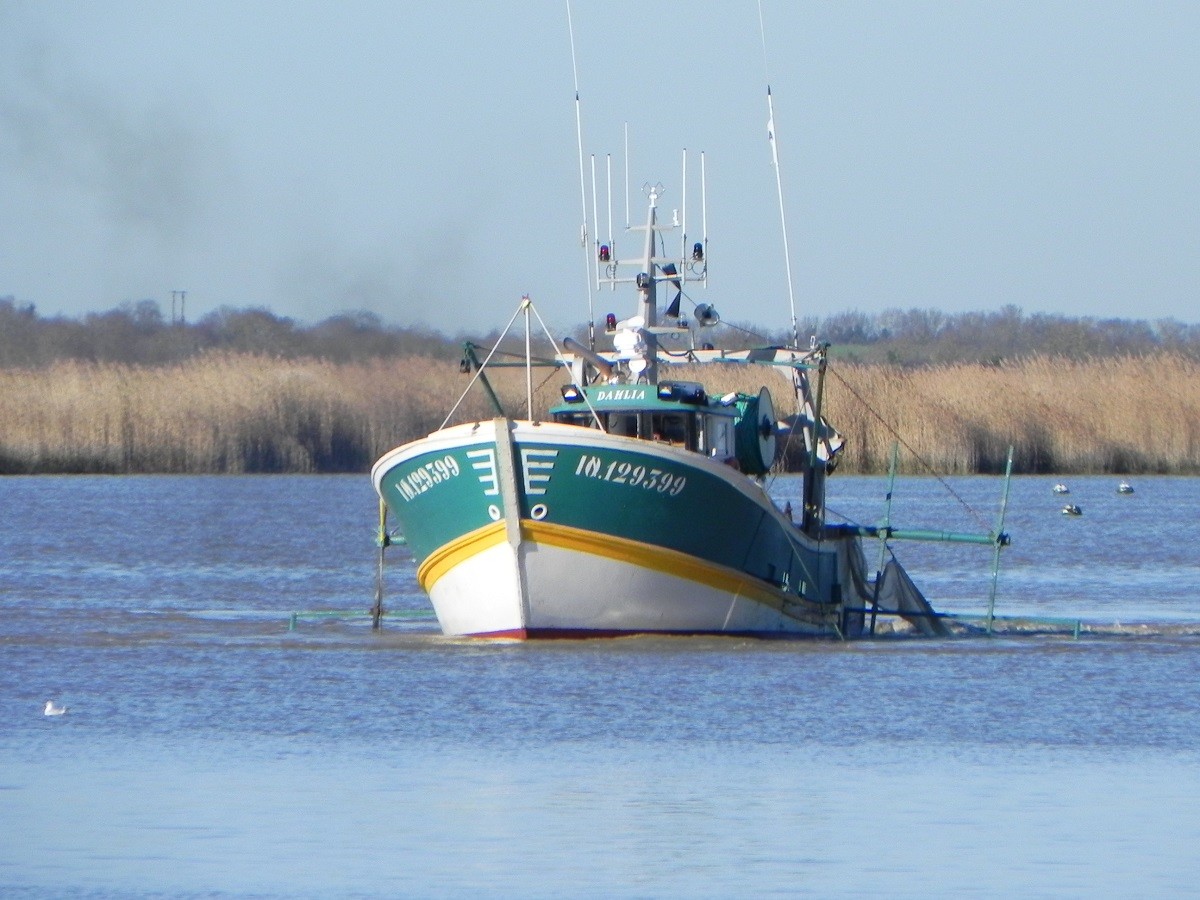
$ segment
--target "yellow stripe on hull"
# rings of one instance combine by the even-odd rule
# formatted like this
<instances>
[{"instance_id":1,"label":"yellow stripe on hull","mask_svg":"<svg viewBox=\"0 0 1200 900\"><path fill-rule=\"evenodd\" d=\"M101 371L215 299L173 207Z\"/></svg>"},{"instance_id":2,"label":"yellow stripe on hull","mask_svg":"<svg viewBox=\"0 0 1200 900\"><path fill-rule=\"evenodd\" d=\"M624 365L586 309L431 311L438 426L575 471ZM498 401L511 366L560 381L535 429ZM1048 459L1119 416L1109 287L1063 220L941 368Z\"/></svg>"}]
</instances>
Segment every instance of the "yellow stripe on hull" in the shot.
<instances>
[{"instance_id":1,"label":"yellow stripe on hull","mask_svg":"<svg viewBox=\"0 0 1200 900\"><path fill-rule=\"evenodd\" d=\"M704 562L680 552L618 537L545 522L522 520L521 539L569 550L607 558L682 578L792 614L786 607L805 602L765 585L757 579L726 567ZM500 521L476 530L440 548L428 557L417 571L418 581L427 593L440 578L466 559L504 542L506 538L505 523Z\"/></svg>"},{"instance_id":2,"label":"yellow stripe on hull","mask_svg":"<svg viewBox=\"0 0 1200 900\"><path fill-rule=\"evenodd\" d=\"M418 581L427 594L440 578L460 563L498 544L505 542L506 536L506 523L502 520L473 531L441 547L429 555L419 567L417 573Z\"/></svg>"}]
</instances>

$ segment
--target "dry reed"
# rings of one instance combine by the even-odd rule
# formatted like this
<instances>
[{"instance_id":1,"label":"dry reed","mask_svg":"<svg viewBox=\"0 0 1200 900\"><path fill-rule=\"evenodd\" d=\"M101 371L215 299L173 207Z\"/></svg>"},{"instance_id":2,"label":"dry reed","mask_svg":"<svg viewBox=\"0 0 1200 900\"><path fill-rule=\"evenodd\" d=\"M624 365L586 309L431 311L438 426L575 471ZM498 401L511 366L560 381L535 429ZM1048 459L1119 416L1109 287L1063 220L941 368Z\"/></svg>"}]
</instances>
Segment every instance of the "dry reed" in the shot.
<instances>
[{"instance_id":1,"label":"dry reed","mask_svg":"<svg viewBox=\"0 0 1200 900\"><path fill-rule=\"evenodd\" d=\"M1001 471L1009 445L1013 446L1016 471L1027 473L1154 473L1193 474L1200 471L1200 364L1180 356L1166 355L1083 362L1042 357L993 366L962 364L903 371L888 367L850 366L835 370L827 407L828 416L849 439L843 465L847 471L869 472L883 469L894 439L908 449L905 470L961 473Z\"/></svg>"},{"instance_id":2,"label":"dry reed","mask_svg":"<svg viewBox=\"0 0 1200 900\"><path fill-rule=\"evenodd\" d=\"M445 362L416 357L357 364L213 354L173 366L151 367L66 362L40 370L0 369L0 473L212 473L365 471L383 451L436 429L469 381ZM997 366L961 365L916 369L855 365L831 367L824 412L847 439L842 471L879 472L886 467L892 442L901 440L905 470L962 473L999 470L1010 442L1016 449L1017 471L1073 473L1200 473L1200 366L1184 357L1165 355L1082 363L1041 357ZM770 386L780 415L787 415L788 388L769 371L729 368L708 381L711 394ZM525 415L525 372L520 368L497 371L491 379L510 413ZM535 413L540 417L557 398L561 377L550 370L535 370ZM454 421L495 415L482 391L470 392Z\"/></svg>"}]
</instances>

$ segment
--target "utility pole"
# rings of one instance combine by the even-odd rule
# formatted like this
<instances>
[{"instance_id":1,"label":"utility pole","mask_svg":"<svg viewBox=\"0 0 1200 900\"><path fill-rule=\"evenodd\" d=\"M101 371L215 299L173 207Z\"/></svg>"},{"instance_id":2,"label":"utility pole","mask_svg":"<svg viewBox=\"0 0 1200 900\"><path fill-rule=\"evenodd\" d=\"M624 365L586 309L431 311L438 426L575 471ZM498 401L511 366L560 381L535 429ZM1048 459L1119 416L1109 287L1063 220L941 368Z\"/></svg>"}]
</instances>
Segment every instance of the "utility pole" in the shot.
<instances>
[{"instance_id":1,"label":"utility pole","mask_svg":"<svg viewBox=\"0 0 1200 900\"><path fill-rule=\"evenodd\" d=\"M172 301L171 322L172 326L176 324L176 302L178 299L179 305L179 311L178 324L184 324L186 320L186 314L185 307L187 290L172 290Z\"/></svg>"}]
</instances>

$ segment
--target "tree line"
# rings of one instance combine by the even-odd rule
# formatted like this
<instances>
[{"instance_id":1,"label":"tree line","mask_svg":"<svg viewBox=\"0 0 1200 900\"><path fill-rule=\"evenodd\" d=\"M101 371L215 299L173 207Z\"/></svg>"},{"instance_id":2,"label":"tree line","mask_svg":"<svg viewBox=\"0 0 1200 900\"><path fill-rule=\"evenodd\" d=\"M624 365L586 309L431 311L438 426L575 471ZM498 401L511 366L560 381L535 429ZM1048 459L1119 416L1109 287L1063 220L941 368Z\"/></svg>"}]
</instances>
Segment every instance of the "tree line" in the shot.
<instances>
[{"instance_id":1,"label":"tree line","mask_svg":"<svg viewBox=\"0 0 1200 900\"><path fill-rule=\"evenodd\" d=\"M812 333L833 344L835 355L848 361L909 366L973 363L993 364L1036 356L1080 361L1116 357L1140 357L1163 352L1200 360L1200 325L1184 323L1174 319L1140 320L1071 316L1043 313L1025 314L1018 306L1007 305L997 311L948 313L932 309L888 310L873 314L851 311L801 322L801 335Z\"/></svg>"},{"instance_id":2,"label":"tree line","mask_svg":"<svg viewBox=\"0 0 1200 900\"><path fill-rule=\"evenodd\" d=\"M39 368L66 361L156 366L179 363L210 352L241 353L291 359L321 359L344 364L417 355L449 359L458 356L463 340L428 328L387 324L374 312L345 312L308 325L261 307L221 308L191 322L169 321L156 300L143 300L75 318L40 316L33 304L20 304L12 296L0 298L0 368ZM1052 357L1072 360L1140 356L1163 352L1200 360L1200 326L1166 318L1152 321L1078 317L1041 313L1027 314L1012 304L994 312L947 313L932 309L888 310L877 313L846 311L823 317L807 317L798 324L802 343L810 334L833 344L835 357L851 363L879 363L907 367L969 363L991 364L1032 357ZM742 345L748 340L786 344L788 333L763 334L750 325L732 324L704 334L718 346ZM495 332L475 337L483 346L498 339ZM576 338L586 335L586 326L579 327Z\"/></svg>"},{"instance_id":3,"label":"tree line","mask_svg":"<svg viewBox=\"0 0 1200 900\"><path fill-rule=\"evenodd\" d=\"M352 312L335 315L310 326L260 307L242 308L222 307L192 322L168 321L156 300L144 300L77 317L41 317L32 304L21 305L9 297L0 299L0 368L39 368L66 361L151 366L176 364L212 352L258 355L290 359L320 359L341 363L416 355L451 358L458 354L460 342L428 328L389 326L371 312Z\"/></svg>"}]
</instances>

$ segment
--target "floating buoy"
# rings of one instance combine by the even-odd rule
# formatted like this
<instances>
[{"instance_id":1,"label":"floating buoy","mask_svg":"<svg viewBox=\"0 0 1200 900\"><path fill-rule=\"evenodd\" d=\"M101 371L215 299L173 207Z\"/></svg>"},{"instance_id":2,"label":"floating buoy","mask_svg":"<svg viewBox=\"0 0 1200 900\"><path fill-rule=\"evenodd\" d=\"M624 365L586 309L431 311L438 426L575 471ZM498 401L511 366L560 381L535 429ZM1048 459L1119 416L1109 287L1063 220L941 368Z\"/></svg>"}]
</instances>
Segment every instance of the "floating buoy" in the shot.
<instances>
[{"instance_id":1,"label":"floating buoy","mask_svg":"<svg viewBox=\"0 0 1200 900\"><path fill-rule=\"evenodd\" d=\"M1118 486L1117 493L1122 494L1130 494L1134 493L1134 489L1132 485L1127 482L1121 482Z\"/></svg>"},{"instance_id":2,"label":"floating buoy","mask_svg":"<svg viewBox=\"0 0 1200 900\"><path fill-rule=\"evenodd\" d=\"M56 704L51 700L47 700L45 705L44 712L44 716L62 716L67 712L67 708Z\"/></svg>"},{"instance_id":3,"label":"floating buoy","mask_svg":"<svg viewBox=\"0 0 1200 900\"><path fill-rule=\"evenodd\" d=\"M1081 507L1075 504L1067 504L1062 509L1062 514L1070 516L1078 516L1082 515L1082 511Z\"/></svg>"},{"instance_id":4,"label":"floating buoy","mask_svg":"<svg viewBox=\"0 0 1200 900\"><path fill-rule=\"evenodd\" d=\"M1052 489L1053 493L1062 495L1063 494L1069 494L1070 492L1069 488L1065 484L1061 483L1056 483Z\"/></svg>"}]
</instances>

